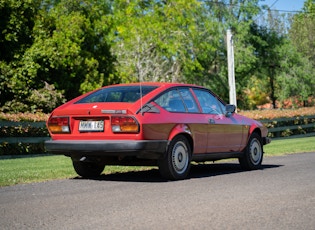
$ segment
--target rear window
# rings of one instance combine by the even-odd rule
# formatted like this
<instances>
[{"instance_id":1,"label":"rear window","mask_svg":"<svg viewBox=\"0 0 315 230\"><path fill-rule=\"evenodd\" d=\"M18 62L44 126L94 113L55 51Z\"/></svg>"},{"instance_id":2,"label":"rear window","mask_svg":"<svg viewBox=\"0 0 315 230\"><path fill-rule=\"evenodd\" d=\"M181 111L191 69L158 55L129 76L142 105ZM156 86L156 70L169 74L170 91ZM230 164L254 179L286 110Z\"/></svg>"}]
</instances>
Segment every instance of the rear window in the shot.
<instances>
[{"instance_id":1,"label":"rear window","mask_svg":"<svg viewBox=\"0 0 315 230\"><path fill-rule=\"evenodd\" d=\"M106 102L123 102L132 103L140 99L141 94L143 96L155 89L158 87L154 86L118 86L116 87L104 88L97 91L83 98L77 102L75 103L78 104L85 103Z\"/></svg>"}]
</instances>

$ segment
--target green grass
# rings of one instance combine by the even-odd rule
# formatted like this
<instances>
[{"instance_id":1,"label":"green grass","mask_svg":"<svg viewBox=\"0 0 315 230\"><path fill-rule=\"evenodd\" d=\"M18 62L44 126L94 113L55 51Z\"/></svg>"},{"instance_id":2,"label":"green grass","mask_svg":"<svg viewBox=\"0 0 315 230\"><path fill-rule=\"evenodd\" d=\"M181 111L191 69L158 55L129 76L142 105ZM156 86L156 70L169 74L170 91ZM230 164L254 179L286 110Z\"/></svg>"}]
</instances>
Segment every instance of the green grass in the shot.
<instances>
[{"instance_id":1,"label":"green grass","mask_svg":"<svg viewBox=\"0 0 315 230\"><path fill-rule=\"evenodd\" d=\"M314 152L315 150L315 137L303 137L305 138L286 139L272 140L272 142L264 147L265 155L267 156L271 156L288 154L306 152Z\"/></svg>"},{"instance_id":2,"label":"green grass","mask_svg":"<svg viewBox=\"0 0 315 230\"><path fill-rule=\"evenodd\" d=\"M75 172L72 166L72 162L70 158L61 155L35 156L26 156L13 159L0 159L0 187L5 186L27 183L48 181L49 180L58 179L73 178L78 176ZM151 169L154 167L150 167L118 166L106 166L103 174L111 174L119 172L138 171Z\"/></svg>"},{"instance_id":3,"label":"green grass","mask_svg":"<svg viewBox=\"0 0 315 230\"><path fill-rule=\"evenodd\" d=\"M73 169L71 159L64 156L26 156L20 158L10 159L0 158L0 187L24 183L39 182L56 179L73 178L77 176L77 175ZM266 156L271 156L280 155L303 152L315 152L315 137L307 137L305 138L279 140L274 140L264 148ZM106 166L103 173L110 174L119 172L149 170L153 167L137 167L115 166Z\"/></svg>"}]
</instances>

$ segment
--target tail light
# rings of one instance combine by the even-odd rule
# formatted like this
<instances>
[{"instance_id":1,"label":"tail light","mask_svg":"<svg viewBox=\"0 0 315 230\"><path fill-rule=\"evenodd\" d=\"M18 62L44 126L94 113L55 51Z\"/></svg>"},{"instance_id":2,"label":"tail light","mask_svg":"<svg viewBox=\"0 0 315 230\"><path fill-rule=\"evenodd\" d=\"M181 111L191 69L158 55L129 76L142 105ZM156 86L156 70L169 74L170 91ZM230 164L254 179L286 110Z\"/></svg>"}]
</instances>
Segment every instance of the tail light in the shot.
<instances>
[{"instance_id":1,"label":"tail light","mask_svg":"<svg viewBox=\"0 0 315 230\"><path fill-rule=\"evenodd\" d=\"M70 133L69 120L69 118L67 117L51 117L48 121L48 128L50 132L55 134L58 133Z\"/></svg>"},{"instance_id":2,"label":"tail light","mask_svg":"<svg viewBox=\"0 0 315 230\"><path fill-rule=\"evenodd\" d=\"M111 124L112 130L114 133L138 133L139 131L139 125L137 121L134 117L126 116L112 116L111 120Z\"/></svg>"}]
</instances>

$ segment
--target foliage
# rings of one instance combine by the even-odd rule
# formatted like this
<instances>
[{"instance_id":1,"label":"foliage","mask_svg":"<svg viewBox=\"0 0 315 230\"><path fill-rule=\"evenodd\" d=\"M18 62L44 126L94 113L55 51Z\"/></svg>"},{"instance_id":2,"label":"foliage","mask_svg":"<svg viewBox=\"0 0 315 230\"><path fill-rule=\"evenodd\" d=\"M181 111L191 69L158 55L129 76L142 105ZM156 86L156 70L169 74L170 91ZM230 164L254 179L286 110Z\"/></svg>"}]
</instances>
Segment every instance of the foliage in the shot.
<instances>
[{"instance_id":1,"label":"foliage","mask_svg":"<svg viewBox=\"0 0 315 230\"><path fill-rule=\"evenodd\" d=\"M34 127L30 124L26 126L16 125L18 126L1 126L0 129L0 137L46 137L44 136L48 137L49 136L48 129L47 131L46 127Z\"/></svg>"},{"instance_id":2,"label":"foliage","mask_svg":"<svg viewBox=\"0 0 315 230\"><path fill-rule=\"evenodd\" d=\"M61 104L65 102L65 99L62 93L62 92L55 90L55 89L54 85L50 85L46 82L44 82L44 87L39 89L35 89L30 92L29 95L26 100L22 100L18 99L15 98L11 100L6 102L0 109L0 111L5 112L16 113L22 111L28 111L33 113L38 112L48 113L50 112L56 107Z\"/></svg>"},{"instance_id":3,"label":"foliage","mask_svg":"<svg viewBox=\"0 0 315 230\"><path fill-rule=\"evenodd\" d=\"M15 56L21 53L26 49L32 45L33 39L32 32L34 25L36 16L40 8L41 0L24 1L26 0L0 0L0 45L1 49L0 56L0 61L9 61L13 60Z\"/></svg>"},{"instance_id":4,"label":"foliage","mask_svg":"<svg viewBox=\"0 0 315 230\"><path fill-rule=\"evenodd\" d=\"M250 118L258 120L269 119L284 118L288 118L300 116L315 115L315 108L314 106L312 107L307 107L295 109L274 109L258 110L244 111L240 111L239 113Z\"/></svg>"},{"instance_id":5,"label":"foliage","mask_svg":"<svg viewBox=\"0 0 315 230\"><path fill-rule=\"evenodd\" d=\"M31 112L39 111L46 112L51 112L56 106L61 104L65 102L65 99L62 93L63 92L57 92L55 89L54 85L50 85L46 82L45 81L45 86L42 88L37 90L37 89L33 90L30 95L29 99L28 104L31 108Z\"/></svg>"},{"instance_id":6,"label":"foliage","mask_svg":"<svg viewBox=\"0 0 315 230\"><path fill-rule=\"evenodd\" d=\"M39 143L35 144L31 143L22 143L20 142L16 144L12 144L5 142L1 143L0 144L0 156L11 155L18 155L37 154L41 154L45 153L45 150L44 143Z\"/></svg>"},{"instance_id":7,"label":"foliage","mask_svg":"<svg viewBox=\"0 0 315 230\"><path fill-rule=\"evenodd\" d=\"M11 112L49 112L58 105L83 93L105 85L122 82L149 81L185 82L206 86L228 101L227 55L225 34L227 29L233 30L235 72L238 106L242 109L253 109L270 100L276 109L277 102L283 103L288 97L294 97L303 102L310 97L314 97L315 83L314 68L315 64L314 53L314 0L306 0L302 12L293 16L274 12L265 7L259 7L259 0L218 0L214 1L192 0L169 0L165 1L153 0L79 0L0 0L0 111ZM267 16L260 25L257 19L267 11Z\"/></svg>"},{"instance_id":8,"label":"foliage","mask_svg":"<svg viewBox=\"0 0 315 230\"><path fill-rule=\"evenodd\" d=\"M122 75L125 82L140 81L151 81L186 82L193 81L198 82L198 71L203 69L198 59L201 53L205 56L205 51L209 51L209 55L214 54L216 41L215 35L217 26L213 23L206 21L202 22L204 10L198 1L185 0L157 2L156 1L131 1L128 5L123 1L117 1L115 8L116 36L114 37L115 41L113 48L118 60L118 64L117 68ZM190 74L195 71L194 76L185 76L185 71ZM212 37L208 35L212 33Z\"/></svg>"},{"instance_id":9,"label":"foliage","mask_svg":"<svg viewBox=\"0 0 315 230\"><path fill-rule=\"evenodd\" d=\"M114 57L111 55L110 48L106 37L110 30L111 24L111 19L107 16L109 9L108 3L101 1L97 2L88 0L82 1L73 0L69 1L45 1L41 2L41 7L37 6L33 16L28 20L33 20L29 29L32 41L26 48L15 53L12 59L7 58L0 62L1 69L0 74L0 84L2 95L1 105L4 111L28 111L41 110L45 112L51 111L53 107L63 102L65 97L68 100L80 94L116 81L113 66ZM12 40L6 37L5 42L13 45ZM44 92L46 96L40 97L35 94ZM25 5L26 0L20 0L20 4ZM49 92L53 94L51 98L47 97ZM47 103L48 99L53 99L52 103ZM3 9L9 11L6 4ZM4 100L4 98L10 98L10 100ZM1 32L6 34L6 30ZM21 42L27 42L22 39ZM52 83L55 88L51 87ZM37 100L35 105L34 99Z\"/></svg>"},{"instance_id":10,"label":"foliage","mask_svg":"<svg viewBox=\"0 0 315 230\"><path fill-rule=\"evenodd\" d=\"M288 34L291 42L289 52L287 52L286 59L289 58L293 59L292 64L288 66L287 64L285 71L282 74L281 82L283 86L287 86L283 92L282 98L294 95L294 96L298 96L300 101L306 101L309 96L314 96L315 88L315 76L314 72L315 64L315 43L314 39L315 33L315 0L306 0L304 4L303 12L294 15L292 22L291 27ZM294 49L296 50L292 55L292 52ZM285 72L288 75L284 75ZM285 58L283 61L285 62Z\"/></svg>"},{"instance_id":11,"label":"foliage","mask_svg":"<svg viewBox=\"0 0 315 230\"><path fill-rule=\"evenodd\" d=\"M303 10L304 11L294 15L289 33L290 38L292 42L299 52L300 52L313 63L313 66L315 66L315 44L314 40L315 32L315 0L306 0L304 4Z\"/></svg>"},{"instance_id":12,"label":"foliage","mask_svg":"<svg viewBox=\"0 0 315 230\"><path fill-rule=\"evenodd\" d=\"M26 125L20 122L12 125L0 125L0 138L13 138L17 138L17 140L22 137L49 137L48 129L44 126L34 126L30 123ZM6 141L6 139L3 139L0 143L0 155L7 155L36 154L40 154L45 153L45 148L43 142L37 143L24 143L23 141L19 141L16 143L11 143Z\"/></svg>"},{"instance_id":13,"label":"foliage","mask_svg":"<svg viewBox=\"0 0 315 230\"><path fill-rule=\"evenodd\" d=\"M24 113L6 113L0 112L0 120L11 121L17 122L22 121L29 121L33 122L46 121L48 120L49 114L41 113L28 113L30 112Z\"/></svg>"}]
</instances>

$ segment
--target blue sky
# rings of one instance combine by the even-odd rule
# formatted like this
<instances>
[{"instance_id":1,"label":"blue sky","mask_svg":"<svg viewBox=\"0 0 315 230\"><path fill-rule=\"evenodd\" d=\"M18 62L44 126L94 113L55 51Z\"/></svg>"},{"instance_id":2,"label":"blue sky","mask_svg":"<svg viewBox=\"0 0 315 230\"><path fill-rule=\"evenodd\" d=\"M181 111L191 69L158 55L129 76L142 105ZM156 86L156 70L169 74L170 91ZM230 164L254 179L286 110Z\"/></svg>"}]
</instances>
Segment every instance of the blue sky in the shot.
<instances>
[{"instance_id":1,"label":"blue sky","mask_svg":"<svg viewBox=\"0 0 315 230\"><path fill-rule=\"evenodd\" d=\"M274 5L270 8L275 10L292 11L298 11L302 10L304 3L307 0L266 0L264 1L260 1L261 6L262 5L267 5L269 6Z\"/></svg>"}]
</instances>

